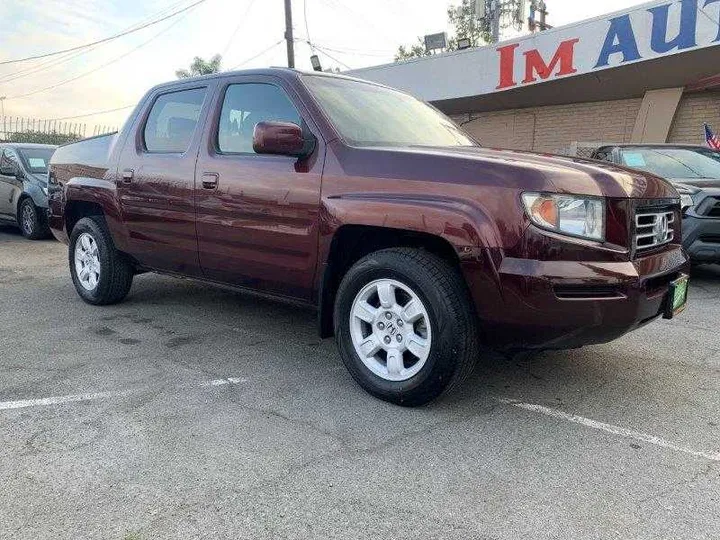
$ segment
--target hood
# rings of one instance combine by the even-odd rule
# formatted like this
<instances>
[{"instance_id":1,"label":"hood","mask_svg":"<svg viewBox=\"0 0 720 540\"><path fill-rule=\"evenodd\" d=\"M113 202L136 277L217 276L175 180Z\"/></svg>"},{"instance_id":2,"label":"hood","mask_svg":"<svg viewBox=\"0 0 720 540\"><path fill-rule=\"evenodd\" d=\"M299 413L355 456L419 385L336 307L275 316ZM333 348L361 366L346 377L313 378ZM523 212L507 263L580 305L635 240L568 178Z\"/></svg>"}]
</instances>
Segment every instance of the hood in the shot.
<instances>
[{"instance_id":1,"label":"hood","mask_svg":"<svg viewBox=\"0 0 720 540\"><path fill-rule=\"evenodd\" d=\"M446 148L422 147L406 148L380 148L404 155L413 154L417 156L416 163L413 169L418 176L441 175L441 180L453 182L496 184L500 186L513 187L526 191L538 191L619 198L649 199L658 198L679 198L679 194L669 182L652 174L622 167L606 162L593 160L511 150L490 149L479 147L452 147Z\"/></svg>"},{"instance_id":2,"label":"hood","mask_svg":"<svg viewBox=\"0 0 720 540\"><path fill-rule=\"evenodd\" d=\"M33 173L28 173L27 177L32 180L42 185L47 185L47 174Z\"/></svg>"},{"instance_id":3,"label":"hood","mask_svg":"<svg viewBox=\"0 0 720 540\"><path fill-rule=\"evenodd\" d=\"M720 188L720 179L704 178L673 178L669 181L674 185L675 185L681 188L684 186L689 186L700 189L716 189Z\"/></svg>"}]
</instances>

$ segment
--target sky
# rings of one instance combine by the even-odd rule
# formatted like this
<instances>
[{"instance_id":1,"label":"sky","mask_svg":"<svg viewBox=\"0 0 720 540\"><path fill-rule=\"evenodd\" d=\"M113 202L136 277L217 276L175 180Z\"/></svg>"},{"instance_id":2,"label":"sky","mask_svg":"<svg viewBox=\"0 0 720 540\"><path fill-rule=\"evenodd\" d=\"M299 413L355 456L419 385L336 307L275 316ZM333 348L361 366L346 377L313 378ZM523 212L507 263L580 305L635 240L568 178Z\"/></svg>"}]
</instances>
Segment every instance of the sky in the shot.
<instances>
[{"instance_id":1,"label":"sky","mask_svg":"<svg viewBox=\"0 0 720 540\"><path fill-rule=\"evenodd\" d=\"M175 70L189 66L194 56L206 58L221 53L223 70L286 65L283 0L206 0L182 14L118 39L97 46L81 54L73 53L25 62L0 65L0 89L5 115L45 119L57 119L134 105L151 86L175 78ZM415 43L421 35L449 30L446 9L460 0L292 0L294 33L296 38L296 67L310 70L311 40L325 68L334 67L346 70L391 62L399 45ZM2 0L0 23L0 62L62 50L99 40L161 17L193 4L199 0ZM550 24L560 26L644 3L647 0L605 0L601 2L582 0L547 0ZM70 120L94 125L119 126L133 109L129 108Z\"/></svg>"}]
</instances>

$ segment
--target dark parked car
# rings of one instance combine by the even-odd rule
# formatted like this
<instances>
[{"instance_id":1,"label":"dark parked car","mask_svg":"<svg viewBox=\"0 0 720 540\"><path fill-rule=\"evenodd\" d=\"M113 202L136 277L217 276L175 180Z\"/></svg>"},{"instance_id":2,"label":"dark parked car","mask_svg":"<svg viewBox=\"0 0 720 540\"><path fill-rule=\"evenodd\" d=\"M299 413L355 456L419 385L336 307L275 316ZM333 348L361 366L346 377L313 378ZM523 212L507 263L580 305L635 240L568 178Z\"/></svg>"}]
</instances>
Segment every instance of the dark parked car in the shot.
<instances>
[{"instance_id":1,"label":"dark parked car","mask_svg":"<svg viewBox=\"0 0 720 540\"><path fill-rule=\"evenodd\" d=\"M621 145L602 147L595 152L594 157L649 172L667 179L671 182L681 195L682 200L683 244L690 256L693 263L720 263L720 152L701 146L667 145Z\"/></svg>"},{"instance_id":2,"label":"dark parked car","mask_svg":"<svg viewBox=\"0 0 720 540\"><path fill-rule=\"evenodd\" d=\"M680 197L670 184L658 177L591 161L482 148L443 114L409 95L376 84L325 74L271 69L220 74L169 83L150 89L119 133L62 146L52 158L50 172L50 225L57 238L69 244L70 270L77 293L89 304L112 304L126 297L135 273L151 270L251 289L317 307L321 337L334 335L344 363L358 383L375 396L404 405L424 404L460 382L472 371L481 344L502 349L558 349L610 341L663 315L672 318L686 303L688 260L680 244Z\"/></svg>"},{"instance_id":3,"label":"dark parked car","mask_svg":"<svg viewBox=\"0 0 720 540\"><path fill-rule=\"evenodd\" d=\"M0 148L0 222L8 222L19 226L24 236L31 239L45 238L50 236L47 219L48 200L47 195L47 181L48 163L57 146L25 143L1 143Z\"/></svg>"}]
</instances>

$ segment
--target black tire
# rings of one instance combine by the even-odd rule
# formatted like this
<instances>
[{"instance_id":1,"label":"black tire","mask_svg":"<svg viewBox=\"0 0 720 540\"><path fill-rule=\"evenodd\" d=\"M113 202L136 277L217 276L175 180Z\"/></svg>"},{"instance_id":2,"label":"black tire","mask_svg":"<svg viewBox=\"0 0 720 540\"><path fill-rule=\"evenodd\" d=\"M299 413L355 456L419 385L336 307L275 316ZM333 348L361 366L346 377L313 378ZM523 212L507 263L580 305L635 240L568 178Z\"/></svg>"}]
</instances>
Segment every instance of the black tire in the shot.
<instances>
[{"instance_id":1,"label":"black tire","mask_svg":"<svg viewBox=\"0 0 720 540\"><path fill-rule=\"evenodd\" d=\"M30 197L26 197L21 202L18 208L18 224L24 237L33 240L43 239L48 237L50 232L44 212L36 207L33 201Z\"/></svg>"},{"instance_id":2,"label":"black tire","mask_svg":"<svg viewBox=\"0 0 720 540\"><path fill-rule=\"evenodd\" d=\"M69 245L69 262L72 279L79 296L87 303L95 305L108 305L118 303L126 297L131 287L134 274L133 267L122 253L118 252L115 247L103 216L92 216L80 219L72 230ZM91 290L83 286L77 272L75 260L75 252L78 241L84 234L89 235L97 247L100 270L96 286Z\"/></svg>"},{"instance_id":3,"label":"black tire","mask_svg":"<svg viewBox=\"0 0 720 540\"><path fill-rule=\"evenodd\" d=\"M427 404L457 386L471 374L479 355L479 335L477 318L465 283L458 269L436 256L422 250L406 248L393 248L372 253L356 263L343 278L336 297L334 313L334 325L336 342L343 360L352 377L372 396L403 406L412 407ZM425 306L432 330L430 351L421 370L409 379L397 382L379 376L365 365L356 351L352 339L350 325L352 307L356 297L368 284L381 279L392 279L411 289Z\"/></svg>"}]
</instances>

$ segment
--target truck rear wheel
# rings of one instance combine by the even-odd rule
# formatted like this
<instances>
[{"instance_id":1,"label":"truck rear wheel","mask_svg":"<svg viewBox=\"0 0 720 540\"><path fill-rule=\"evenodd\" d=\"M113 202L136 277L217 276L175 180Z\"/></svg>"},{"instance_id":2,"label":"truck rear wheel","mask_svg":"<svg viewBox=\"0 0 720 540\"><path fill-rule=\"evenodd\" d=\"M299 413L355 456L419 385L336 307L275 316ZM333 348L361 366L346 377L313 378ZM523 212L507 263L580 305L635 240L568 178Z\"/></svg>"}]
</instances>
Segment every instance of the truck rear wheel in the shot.
<instances>
[{"instance_id":1,"label":"truck rear wheel","mask_svg":"<svg viewBox=\"0 0 720 540\"><path fill-rule=\"evenodd\" d=\"M343 361L353 377L366 391L378 398L403 406L420 406L432 401L464 380L472 371L478 356L478 341L477 320L463 279L457 269L435 255L416 249L396 248L375 252L358 261L344 276L336 297L334 319L336 341Z\"/></svg>"},{"instance_id":2,"label":"truck rear wheel","mask_svg":"<svg viewBox=\"0 0 720 540\"><path fill-rule=\"evenodd\" d=\"M134 272L131 265L120 252L116 250L104 219L99 215L80 219L72 230L69 245L69 262L72 279L77 292L84 301L94 305L105 305L117 303L123 300L131 288Z\"/></svg>"}]
</instances>

